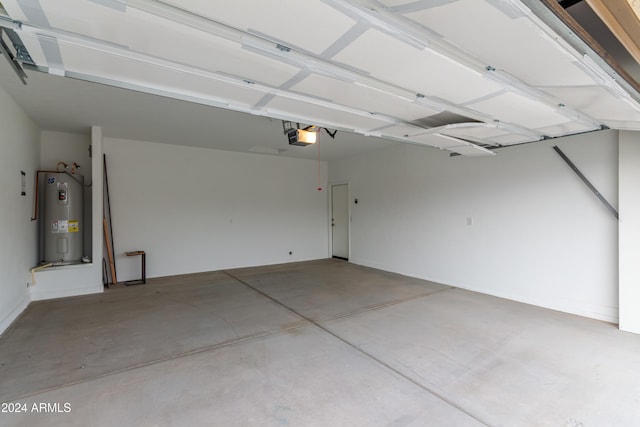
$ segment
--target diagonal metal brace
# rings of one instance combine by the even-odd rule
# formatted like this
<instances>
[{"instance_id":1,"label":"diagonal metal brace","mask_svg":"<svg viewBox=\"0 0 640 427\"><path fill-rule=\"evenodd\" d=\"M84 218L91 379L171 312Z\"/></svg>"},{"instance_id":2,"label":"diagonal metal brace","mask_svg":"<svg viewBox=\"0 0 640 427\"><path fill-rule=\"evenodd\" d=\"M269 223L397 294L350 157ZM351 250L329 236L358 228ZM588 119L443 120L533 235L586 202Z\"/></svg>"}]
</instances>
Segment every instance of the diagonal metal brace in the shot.
<instances>
[{"instance_id":1,"label":"diagonal metal brace","mask_svg":"<svg viewBox=\"0 0 640 427\"><path fill-rule=\"evenodd\" d=\"M617 211L604 197L591 183L574 164L562 151L558 146L553 146L553 148L560 156L578 176L596 196L607 208L615 217L617 219L619 219L619 215Z\"/></svg>"}]
</instances>

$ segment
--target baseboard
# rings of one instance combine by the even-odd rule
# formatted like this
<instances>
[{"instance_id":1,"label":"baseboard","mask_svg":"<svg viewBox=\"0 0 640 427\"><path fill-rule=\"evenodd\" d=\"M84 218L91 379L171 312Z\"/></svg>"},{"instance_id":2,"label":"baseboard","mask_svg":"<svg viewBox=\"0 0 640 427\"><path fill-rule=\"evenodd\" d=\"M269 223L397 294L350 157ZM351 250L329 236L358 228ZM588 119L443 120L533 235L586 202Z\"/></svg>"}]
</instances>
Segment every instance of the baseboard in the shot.
<instances>
[{"instance_id":1,"label":"baseboard","mask_svg":"<svg viewBox=\"0 0 640 427\"><path fill-rule=\"evenodd\" d=\"M69 297L93 294L100 293L104 292L104 288L101 283L100 286L94 287L88 287L69 289L62 289L42 291L38 291L31 287L31 301L37 301Z\"/></svg>"},{"instance_id":2,"label":"baseboard","mask_svg":"<svg viewBox=\"0 0 640 427\"><path fill-rule=\"evenodd\" d=\"M28 293L19 304L6 316L0 321L0 336L3 334L28 306L30 301Z\"/></svg>"},{"instance_id":3,"label":"baseboard","mask_svg":"<svg viewBox=\"0 0 640 427\"><path fill-rule=\"evenodd\" d=\"M577 305L571 306L567 304L554 304L553 302L537 300L525 297L515 294L494 291L490 289L483 289L456 283L451 283L440 278L426 276L412 272L401 272L387 265L358 258L352 258L350 261L355 264L416 278L444 285L505 299L543 308L593 319L610 323L619 324L618 307Z\"/></svg>"}]
</instances>

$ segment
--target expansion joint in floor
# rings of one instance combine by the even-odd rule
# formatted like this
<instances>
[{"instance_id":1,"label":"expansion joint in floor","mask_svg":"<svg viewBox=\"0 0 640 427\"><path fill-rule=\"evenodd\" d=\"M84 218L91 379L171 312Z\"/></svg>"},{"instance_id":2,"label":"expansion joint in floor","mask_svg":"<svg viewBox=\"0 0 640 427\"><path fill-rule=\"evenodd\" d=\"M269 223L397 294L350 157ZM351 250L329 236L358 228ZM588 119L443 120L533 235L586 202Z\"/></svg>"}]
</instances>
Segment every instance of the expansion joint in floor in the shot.
<instances>
[{"instance_id":1,"label":"expansion joint in floor","mask_svg":"<svg viewBox=\"0 0 640 427\"><path fill-rule=\"evenodd\" d=\"M282 307L297 316L301 318L342 342L353 349L358 352L413 384L419 388L464 413L475 420L485 425L490 425L488 423L451 400L421 383L403 373L392 366L344 338L320 323L308 317L292 308L238 277L226 271L223 272L235 280ZM420 297L428 296L427 294Z\"/></svg>"},{"instance_id":2,"label":"expansion joint in floor","mask_svg":"<svg viewBox=\"0 0 640 427\"><path fill-rule=\"evenodd\" d=\"M7 398L6 401L13 402L41 394L88 382L118 374L131 371L165 362L206 352L215 350L237 344L249 342L275 335L282 334L301 328L310 326L310 323L302 323L291 327L280 329L276 331L267 332L239 338L207 346L202 347L184 352L173 354L167 357L141 363L124 368L107 372L86 378L42 389L14 397Z\"/></svg>"}]
</instances>

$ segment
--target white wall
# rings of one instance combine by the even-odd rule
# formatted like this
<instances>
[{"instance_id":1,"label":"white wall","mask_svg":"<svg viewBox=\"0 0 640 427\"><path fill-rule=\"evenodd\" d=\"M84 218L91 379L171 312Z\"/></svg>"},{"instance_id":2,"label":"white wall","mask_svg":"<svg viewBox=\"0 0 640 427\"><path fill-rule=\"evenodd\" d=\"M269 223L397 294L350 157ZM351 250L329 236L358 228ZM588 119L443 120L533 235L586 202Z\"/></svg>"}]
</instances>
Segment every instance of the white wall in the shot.
<instances>
[{"instance_id":1,"label":"white wall","mask_svg":"<svg viewBox=\"0 0 640 427\"><path fill-rule=\"evenodd\" d=\"M90 183L92 167L88 149L91 143L91 136L88 134L81 134L61 132L45 130L41 132L40 161L40 168L50 170L56 170L56 166L59 161L63 161L69 165L73 162L78 163L81 167L78 172L83 175L88 182Z\"/></svg>"},{"instance_id":2,"label":"white wall","mask_svg":"<svg viewBox=\"0 0 640 427\"><path fill-rule=\"evenodd\" d=\"M498 150L496 157L449 157L445 151L406 145L330 162L330 182L349 181L351 196L351 261L356 263L533 304L613 322L617 321L617 221L551 148L557 144L613 205L617 206L617 131L606 131ZM466 225L469 217L473 225Z\"/></svg>"},{"instance_id":3,"label":"white wall","mask_svg":"<svg viewBox=\"0 0 640 427\"><path fill-rule=\"evenodd\" d=\"M326 164L322 163L323 191L318 191L318 164L314 161L118 139L104 138L104 150L107 160L118 281L140 278L140 258L124 256L125 251L144 250L147 254L147 277L154 277L238 267L271 264L328 257L328 219L327 215Z\"/></svg>"},{"instance_id":4,"label":"white wall","mask_svg":"<svg viewBox=\"0 0 640 427\"><path fill-rule=\"evenodd\" d=\"M620 329L640 334L640 274L640 169L640 132L625 132L621 131L619 143L619 189L620 211L619 238L619 266L620 290L619 294L620 314Z\"/></svg>"},{"instance_id":5,"label":"white wall","mask_svg":"<svg viewBox=\"0 0 640 427\"><path fill-rule=\"evenodd\" d=\"M0 274L0 334L4 331L28 304L29 296L27 288L28 270L37 263L37 231L36 224L31 222L33 203L34 177L38 165L39 153L39 130L24 112L4 90L0 87L0 127L2 134L0 141L0 193L2 197L0 204ZM21 196L21 178L20 171L26 171L26 196Z\"/></svg>"}]
</instances>

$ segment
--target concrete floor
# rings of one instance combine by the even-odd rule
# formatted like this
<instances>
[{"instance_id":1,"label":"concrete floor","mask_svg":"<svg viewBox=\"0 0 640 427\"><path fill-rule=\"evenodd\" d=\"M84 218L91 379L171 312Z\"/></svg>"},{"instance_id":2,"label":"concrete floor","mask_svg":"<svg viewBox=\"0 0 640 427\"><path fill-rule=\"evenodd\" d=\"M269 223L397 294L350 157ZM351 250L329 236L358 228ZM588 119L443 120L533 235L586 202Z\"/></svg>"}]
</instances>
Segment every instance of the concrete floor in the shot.
<instances>
[{"instance_id":1,"label":"concrete floor","mask_svg":"<svg viewBox=\"0 0 640 427\"><path fill-rule=\"evenodd\" d=\"M27 413L0 413L1 426L163 426L167 425L276 426L568 426L640 426L640 337L620 332L613 325L332 260L309 262L153 279L144 286L108 290L105 294L32 303L18 321L0 338L0 402L18 402ZM47 414L40 403L50 403Z\"/></svg>"}]
</instances>

